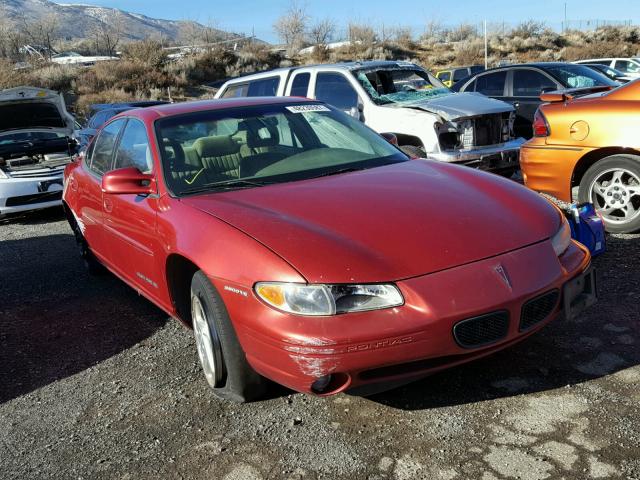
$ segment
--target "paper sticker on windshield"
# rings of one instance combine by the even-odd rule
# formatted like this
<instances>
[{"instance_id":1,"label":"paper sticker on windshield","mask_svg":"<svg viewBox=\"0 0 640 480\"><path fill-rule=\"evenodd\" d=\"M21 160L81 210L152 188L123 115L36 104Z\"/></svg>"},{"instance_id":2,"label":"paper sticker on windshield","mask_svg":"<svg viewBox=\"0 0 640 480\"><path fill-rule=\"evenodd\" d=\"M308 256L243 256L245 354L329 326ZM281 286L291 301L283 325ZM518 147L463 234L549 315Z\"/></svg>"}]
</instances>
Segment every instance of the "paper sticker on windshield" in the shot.
<instances>
[{"instance_id":1,"label":"paper sticker on windshield","mask_svg":"<svg viewBox=\"0 0 640 480\"><path fill-rule=\"evenodd\" d=\"M284 107L288 110L293 113L319 112L327 112L331 110L323 105L296 105L294 106L290 106Z\"/></svg>"}]
</instances>

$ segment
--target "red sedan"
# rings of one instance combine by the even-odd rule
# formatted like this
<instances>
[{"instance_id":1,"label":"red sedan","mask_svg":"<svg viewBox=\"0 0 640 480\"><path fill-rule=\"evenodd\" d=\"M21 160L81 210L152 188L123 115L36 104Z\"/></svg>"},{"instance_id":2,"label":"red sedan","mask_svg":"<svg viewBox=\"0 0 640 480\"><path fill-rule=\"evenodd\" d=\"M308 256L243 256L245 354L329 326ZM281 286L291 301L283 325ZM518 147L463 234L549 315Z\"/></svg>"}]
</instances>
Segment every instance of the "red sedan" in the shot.
<instances>
[{"instance_id":1,"label":"red sedan","mask_svg":"<svg viewBox=\"0 0 640 480\"><path fill-rule=\"evenodd\" d=\"M271 380L301 392L327 396L348 389L364 392L405 382L491 353L520 341L562 313L571 317L595 300L595 284L588 251L571 240L569 227L560 211L538 195L510 181L472 169L431 161L413 160L358 121L323 103L291 98L267 98L184 103L128 111L106 123L83 157L65 170L64 205L89 269L104 266L165 311L193 328L199 356L207 382L220 397L242 401L258 398Z\"/></svg>"}]
</instances>

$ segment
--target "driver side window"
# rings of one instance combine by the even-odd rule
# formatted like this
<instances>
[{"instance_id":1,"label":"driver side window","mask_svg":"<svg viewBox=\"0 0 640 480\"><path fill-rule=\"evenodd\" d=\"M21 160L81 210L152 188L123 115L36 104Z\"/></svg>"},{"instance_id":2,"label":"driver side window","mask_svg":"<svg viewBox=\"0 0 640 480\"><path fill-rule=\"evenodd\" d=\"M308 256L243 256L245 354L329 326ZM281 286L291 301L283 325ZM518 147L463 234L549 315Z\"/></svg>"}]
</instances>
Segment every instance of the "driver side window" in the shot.
<instances>
[{"instance_id":1,"label":"driver side window","mask_svg":"<svg viewBox=\"0 0 640 480\"><path fill-rule=\"evenodd\" d=\"M144 124L136 119L129 119L123 133L117 149L114 167L116 169L134 167L146 174L151 173L153 169L153 163L150 145Z\"/></svg>"},{"instance_id":2,"label":"driver side window","mask_svg":"<svg viewBox=\"0 0 640 480\"><path fill-rule=\"evenodd\" d=\"M341 110L347 111L358 106L358 94L347 78L343 75L339 73L332 73L322 72L317 74L315 90L315 98L332 105Z\"/></svg>"},{"instance_id":3,"label":"driver side window","mask_svg":"<svg viewBox=\"0 0 640 480\"><path fill-rule=\"evenodd\" d=\"M119 133L125 122L125 119L118 119L108 125L101 130L98 137L95 141L90 161L90 169L96 174L101 176L111 169L111 164L113 156L113 150Z\"/></svg>"}]
</instances>

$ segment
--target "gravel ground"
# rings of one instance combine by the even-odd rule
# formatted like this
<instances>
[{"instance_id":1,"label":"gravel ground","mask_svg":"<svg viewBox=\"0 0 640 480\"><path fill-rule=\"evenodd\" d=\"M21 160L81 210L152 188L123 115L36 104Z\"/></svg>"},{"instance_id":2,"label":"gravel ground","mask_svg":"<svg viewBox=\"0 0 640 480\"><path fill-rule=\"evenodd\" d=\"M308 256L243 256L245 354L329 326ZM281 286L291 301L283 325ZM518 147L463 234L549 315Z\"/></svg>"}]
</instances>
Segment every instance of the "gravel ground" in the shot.
<instances>
[{"instance_id":1,"label":"gravel ground","mask_svg":"<svg viewBox=\"0 0 640 480\"><path fill-rule=\"evenodd\" d=\"M246 405L225 404L211 395L198 366L192 335L112 276L88 277L76 253L74 241L59 209L0 224L0 479L84 478L156 479L160 478L263 479L476 479L613 478L640 479L640 267L640 236L609 236L609 253L594 261L601 274L601 302L576 321L557 321L527 341L491 357L367 399L343 394L324 400L284 391L263 402Z\"/></svg>"}]
</instances>

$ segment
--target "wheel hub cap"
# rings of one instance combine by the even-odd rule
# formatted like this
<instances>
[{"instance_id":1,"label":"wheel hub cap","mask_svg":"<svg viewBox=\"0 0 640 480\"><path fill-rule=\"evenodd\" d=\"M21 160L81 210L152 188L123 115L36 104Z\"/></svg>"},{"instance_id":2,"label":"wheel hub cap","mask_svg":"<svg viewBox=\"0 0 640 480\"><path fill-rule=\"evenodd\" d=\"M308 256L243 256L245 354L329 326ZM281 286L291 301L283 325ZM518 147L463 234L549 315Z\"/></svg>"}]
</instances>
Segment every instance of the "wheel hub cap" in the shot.
<instances>
[{"instance_id":1,"label":"wheel hub cap","mask_svg":"<svg viewBox=\"0 0 640 480\"><path fill-rule=\"evenodd\" d=\"M603 172L593 181L590 188L589 197L590 202L594 204L599 213L610 223L626 223L632 220L640 214L640 179L637 175L630 171L625 169L612 169Z\"/></svg>"}]
</instances>

